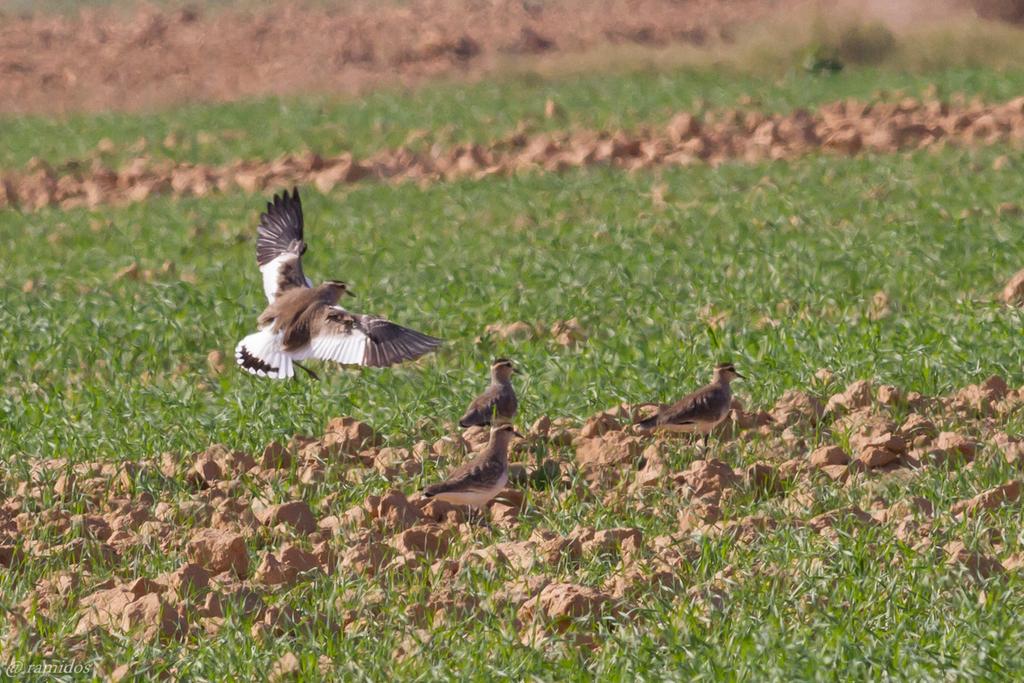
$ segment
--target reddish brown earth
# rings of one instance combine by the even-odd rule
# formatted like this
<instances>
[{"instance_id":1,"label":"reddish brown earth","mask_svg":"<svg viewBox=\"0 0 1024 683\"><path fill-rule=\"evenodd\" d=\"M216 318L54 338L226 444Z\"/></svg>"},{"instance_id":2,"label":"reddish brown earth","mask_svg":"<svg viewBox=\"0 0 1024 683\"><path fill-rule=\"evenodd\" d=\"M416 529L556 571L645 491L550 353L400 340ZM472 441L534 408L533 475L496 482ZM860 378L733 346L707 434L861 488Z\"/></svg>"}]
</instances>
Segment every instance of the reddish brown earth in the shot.
<instances>
[{"instance_id":1,"label":"reddish brown earth","mask_svg":"<svg viewBox=\"0 0 1024 683\"><path fill-rule=\"evenodd\" d=\"M385 83L414 84L426 78L445 76L465 78L487 73L516 56L556 56L617 44L664 46L675 44L705 45L728 38L735 25L755 19L792 0L561 0L554 2L416 0L392 5L359 0L334 9L316 3L276 2L257 9L141 9L133 13L82 10L78 16L0 16L0 112L57 112L75 110L132 110L188 101L225 101L254 96L315 92L358 93Z\"/></svg>"},{"instance_id":2,"label":"reddish brown earth","mask_svg":"<svg viewBox=\"0 0 1024 683\"><path fill-rule=\"evenodd\" d=\"M314 151L284 155L273 161L242 160L219 166L136 157L117 170L105 167L98 153L90 160L72 161L55 168L37 160L21 171L0 175L0 207L11 206L30 211L54 204L65 208L142 201L153 195L198 196L227 191L261 192L291 185L311 184L321 191L367 179L390 182L427 182L466 177L482 177L535 170L556 171L595 165L610 165L632 171L660 166L794 158L820 152L848 155L964 145L1018 144L1024 140L1024 96L1002 103L905 99L870 103L848 100L827 104L814 111L799 110L785 116L738 108L701 114L679 113L664 127L630 131L516 132L485 145L435 146L424 152L408 147L381 150L367 158L355 159L349 154L323 157ZM567 327L551 333L571 339L576 332ZM1018 207L1009 205L1000 207L1001 213ZM655 204L663 201L654 191Z\"/></svg>"},{"instance_id":3,"label":"reddish brown earth","mask_svg":"<svg viewBox=\"0 0 1024 683\"><path fill-rule=\"evenodd\" d=\"M1023 443L1002 430L1024 406L1024 387L1012 389L997 375L948 395L929 397L866 381L788 392L772 407L748 413L738 402L717 438L718 448L742 441L757 460L741 470L715 457L693 460L682 471L669 468L665 455L679 435L651 436L636 433L631 423L650 406L622 404L580 422L542 417L514 446L513 485L489 505L490 531L469 522L466 509L398 490L429 461L440 467L466 459L474 439L469 430L408 448L381 448L382 435L350 417L332 419L320 437L298 436L252 455L219 445L189 456L172 453L130 464L32 460L32 474L0 507L0 566L9 570L39 561L55 568L7 616L13 636L67 607L79 614L73 641L84 648L91 634L107 632L148 641L182 639L193 629L214 633L224 624L224 605L254 615L253 637L273 638L327 617L272 605L274 594L298 583L341 572L379 578L430 575L436 584L428 600L408 614L417 625L498 610L514 612L522 643L540 647L552 636L569 636L576 645L598 647L601 636L594 624L604 618L642 620L644 601L680 593L708 612L720 609L737 583L750 578L728 566L710 581L696 584L689 565L700 553L699 536L734 538L746 548L783 528L801 528L830 539L857 529L885 528L914 551L962 576L990 577L1021 569L1024 559L1004 542L974 551L959 538L960 520L1020 505ZM871 480L907 482L936 467L949 477L1004 461L1015 474L1005 482L938 507L922 497L885 498L868 492L863 505L827 506L822 489L858 486ZM577 500L598 496L612 510L641 509L647 516L678 520L678 532L649 538L635 527L596 528L579 526L564 534L533 525L537 511L570 494ZM331 494L312 507L302 497L329 471L355 482L387 453L389 461L410 463L387 474L396 488L344 510ZM149 543L180 559L176 570L140 578L130 564L134 547ZM472 566L510 574L505 585L485 602L460 588L459 577ZM187 495L138 493L133 483L156 474L184 483ZM372 594L342 614L338 628L357 632L375 609ZM599 558L615 568L601 585L589 585L581 568ZM743 515L749 497L778 500L777 515ZM659 489L671 490L674 505L664 509L644 505L645 496ZM302 463L301 485L285 492L273 484L289 477L291 463ZM553 466L532 464L531 448L542 444L551 451ZM821 434L819 444L806 444L792 429ZM935 425L957 422L959 432L940 432ZM69 535L75 539L59 546L43 541ZM37 503L52 492L53 500L41 514ZM763 568L783 580L787 567ZM46 475L61 472L52 487Z\"/></svg>"}]
</instances>

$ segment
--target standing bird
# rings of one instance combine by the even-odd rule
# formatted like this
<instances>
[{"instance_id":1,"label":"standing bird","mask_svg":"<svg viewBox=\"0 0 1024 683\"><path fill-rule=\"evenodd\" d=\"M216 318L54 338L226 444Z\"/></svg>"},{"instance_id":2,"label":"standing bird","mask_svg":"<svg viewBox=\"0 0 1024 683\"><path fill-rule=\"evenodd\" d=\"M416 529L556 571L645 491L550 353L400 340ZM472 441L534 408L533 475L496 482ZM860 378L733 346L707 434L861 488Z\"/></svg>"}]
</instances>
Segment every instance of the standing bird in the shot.
<instances>
[{"instance_id":1,"label":"standing bird","mask_svg":"<svg viewBox=\"0 0 1024 683\"><path fill-rule=\"evenodd\" d=\"M722 363L715 366L713 379L711 383L684 397L675 403L658 411L656 415L636 423L641 430L649 431L660 430L682 432L695 432L703 434L704 448L707 449L709 434L729 414L732 398L730 382L737 378L746 379L743 375L739 374L732 363Z\"/></svg>"},{"instance_id":2,"label":"standing bird","mask_svg":"<svg viewBox=\"0 0 1024 683\"><path fill-rule=\"evenodd\" d=\"M343 281L329 280L316 287L303 273L301 259L307 248L303 238L303 213L297 188L290 195L287 191L275 196L260 218L257 243L257 262L263 277L263 285L269 304L258 318L258 331L243 338L236 347L236 360L241 367L252 374L278 379L294 377L294 367L298 367L317 379L317 375L297 362L310 358L352 365L383 367L418 358L441 345L441 340L393 323L382 317L353 313L335 304L343 294L354 296Z\"/></svg>"},{"instance_id":3,"label":"standing bird","mask_svg":"<svg viewBox=\"0 0 1024 683\"><path fill-rule=\"evenodd\" d=\"M477 456L457 468L441 483L430 485L422 490L425 498L435 498L457 505L468 505L479 511L504 488L508 480L508 450L513 436L521 436L510 423L502 423L491 428L489 442Z\"/></svg>"},{"instance_id":4,"label":"standing bird","mask_svg":"<svg viewBox=\"0 0 1024 683\"><path fill-rule=\"evenodd\" d=\"M463 428L474 426L489 426L493 423L511 422L517 412L518 404L516 393L511 383L511 376L518 373L510 359L499 358L494 360L491 366L491 382L487 389L472 401L459 422L459 426Z\"/></svg>"}]
</instances>

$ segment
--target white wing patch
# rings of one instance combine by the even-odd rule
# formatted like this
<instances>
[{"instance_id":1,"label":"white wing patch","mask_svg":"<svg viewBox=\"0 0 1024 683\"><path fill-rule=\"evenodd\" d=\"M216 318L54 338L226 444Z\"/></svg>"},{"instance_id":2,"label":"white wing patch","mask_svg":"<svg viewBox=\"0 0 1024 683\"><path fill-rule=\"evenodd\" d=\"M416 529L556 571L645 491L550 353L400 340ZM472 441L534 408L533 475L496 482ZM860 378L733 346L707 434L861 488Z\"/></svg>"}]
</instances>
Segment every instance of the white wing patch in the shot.
<instances>
[{"instance_id":1,"label":"white wing patch","mask_svg":"<svg viewBox=\"0 0 1024 683\"><path fill-rule=\"evenodd\" d=\"M294 376L293 355L283 349L283 333L274 331L269 327L261 331L247 336L240 341L236 347L235 353L237 363L248 372L255 375L275 379L286 379Z\"/></svg>"},{"instance_id":2,"label":"white wing patch","mask_svg":"<svg viewBox=\"0 0 1024 683\"><path fill-rule=\"evenodd\" d=\"M279 293L280 271L283 264L287 261L295 260L295 254L288 252L284 252L262 266L260 268L264 290L269 302L273 303ZM305 282L307 287L312 287L313 283L308 277L304 277Z\"/></svg>"},{"instance_id":3,"label":"white wing patch","mask_svg":"<svg viewBox=\"0 0 1024 683\"><path fill-rule=\"evenodd\" d=\"M332 361L348 365L363 365L366 346L369 341L368 337L360 330L353 328L349 332L322 333L311 339L311 356L318 359Z\"/></svg>"}]
</instances>

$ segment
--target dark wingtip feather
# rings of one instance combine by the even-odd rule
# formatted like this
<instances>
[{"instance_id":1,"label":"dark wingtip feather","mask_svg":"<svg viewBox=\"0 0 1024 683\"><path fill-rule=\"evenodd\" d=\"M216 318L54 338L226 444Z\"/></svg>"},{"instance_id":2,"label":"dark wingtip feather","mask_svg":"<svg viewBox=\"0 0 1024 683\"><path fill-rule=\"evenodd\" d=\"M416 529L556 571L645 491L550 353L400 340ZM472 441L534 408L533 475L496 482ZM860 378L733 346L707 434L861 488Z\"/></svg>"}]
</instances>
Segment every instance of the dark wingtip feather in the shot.
<instances>
[{"instance_id":1,"label":"dark wingtip feather","mask_svg":"<svg viewBox=\"0 0 1024 683\"><path fill-rule=\"evenodd\" d=\"M261 372L268 374L276 373L280 370L261 359L255 356L243 345L239 345L236 351L236 361L245 370L253 374L257 374Z\"/></svg>"},{"instance_id":2,"label":"dark wingtip feather","mask_svg":"<svg viewBox=\"0 0 1024 683\"><path fill-rule=\"evenodd\" d=\"M444 341L407 328L401 328L401 333L395 337L374 342L367 345L364 360L364 364L371 367L388 367L403 362L415 360L437 349Z\"/></svg>"},{"instance_id":3,"label":"dark wingtip feather","mask_svg":"<svg viewBox=\"0 0 1024 683\"><path fill-rule=\"evenodd\" d=\"M267 203L267 210L260 215L257 243L257 264L262 266L289 249L290 245L297 241L301 243L303 239L303 212L298 191L295 187L291 194L286 190L279 195L275 194L272 201Z\"/></svg>"}]
</instances>

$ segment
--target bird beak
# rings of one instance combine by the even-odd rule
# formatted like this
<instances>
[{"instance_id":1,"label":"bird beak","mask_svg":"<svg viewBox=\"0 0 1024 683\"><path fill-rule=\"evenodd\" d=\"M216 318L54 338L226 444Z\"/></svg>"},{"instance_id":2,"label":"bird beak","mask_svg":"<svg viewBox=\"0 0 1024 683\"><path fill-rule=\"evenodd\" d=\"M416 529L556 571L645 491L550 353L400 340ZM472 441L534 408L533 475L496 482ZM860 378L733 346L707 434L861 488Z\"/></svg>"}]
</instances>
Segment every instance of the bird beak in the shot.
<instances>
[{"instance_id":1,"label":"bird beak","mask_svg":"<svg viewBox=\"0 0 1024 683\"><path fill-rule=\"evenodd\" d=\"M515 430L513 430L513 434L517 437L522 438L526 438L521 433Z\"/></svg>"},{"instance_id":2,"label":"bird beak","mask_svg":"<svg viewBox=\"0 0 1024 683\"><path fill-rule=\"evenodd\" d=\"M519 369L514 368L512 370L512 374L514 375L518 375L522 373L518 370Z\"/></svg>"},{"instance_id":3,"label":"bird beak","mask_svg":"<svg viewBox=\"0 0 1024 683\"><path fill-rule=\"evenodd\" d=\"M351 290L350 289L346 289L345 292L345 294L354 298L355 297L356 297L355 293Z\"/></svg>"},{"instance_id":4,"label":"bird beak","mask_svg":"<svg viewBox=\"0 0 1024 683\"><path fill-rule=\"evenodd\" d=\"M737 377L743 379L747 379L745 376L737 372L736 373Z\"/></svg>"}]
</instances>

